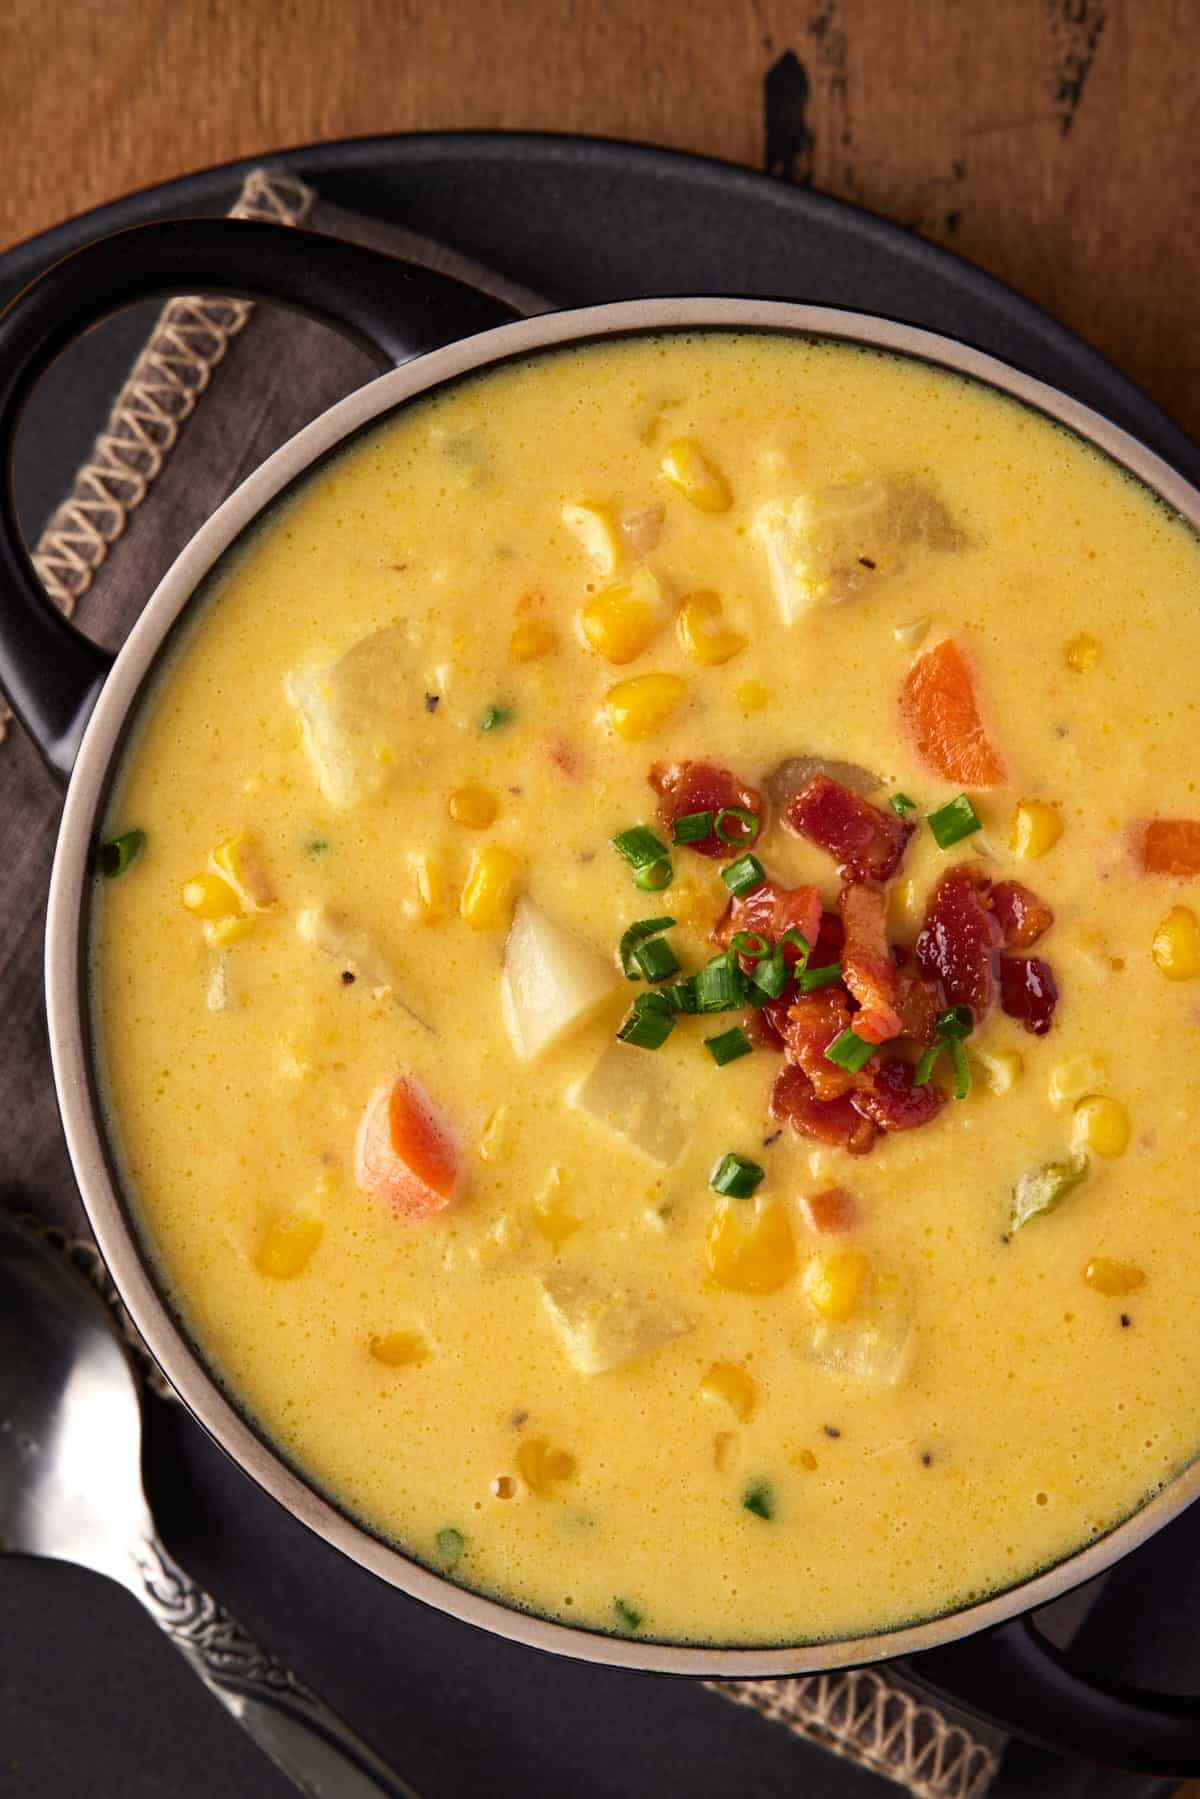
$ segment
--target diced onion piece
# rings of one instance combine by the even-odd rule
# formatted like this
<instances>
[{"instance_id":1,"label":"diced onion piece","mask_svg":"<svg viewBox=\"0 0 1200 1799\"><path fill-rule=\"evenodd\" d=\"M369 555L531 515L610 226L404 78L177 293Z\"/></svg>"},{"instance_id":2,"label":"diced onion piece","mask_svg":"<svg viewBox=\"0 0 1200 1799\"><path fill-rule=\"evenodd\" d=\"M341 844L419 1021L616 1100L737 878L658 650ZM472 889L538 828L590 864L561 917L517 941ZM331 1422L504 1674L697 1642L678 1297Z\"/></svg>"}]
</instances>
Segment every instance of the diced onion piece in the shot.
<instances>
[{"instance_id":1,"label":"diced onion piece","mask_svg":"<svg viewBox=\"0 0 1200 1799\"><path fill-rule=\"evenodd\" d=\"M832 1373L848 1377L874 1388L895 1388L905 1379L912 1365L916 1343L909 1299L901 1283L884 1279L873 1282L870 1300L842 1323L815 1316L798 1344L808 1358Z\"/></svg>"},{"instance_id":2,"label":"diced onion piece","mask_svg":"<svg viewBox=\"0 0 1200 1799\"><path fill-rule=\"evenodd\" d=\"M531 1060L585 1022L612 994L617 983L612 965L601 953L547 916L530 898L522 897L517 903L505 945L501 985L501 1000L504 1022L515 1053L523 1061Z\"/></svg>"},{"instance_id":3,"label":"diced onion piece","mask_svg":"<svg viewBox=\"0 0 1200 1799\"><path fill-rule=\"evenodd\" d=\"M569 1103L658 1164L669 1167L679 1159L691 1136L690 1114L678 1092L673 1069L663 1064L662 1058L643 1054L618 1041L608 1046L586 1077L567 1093Z\"/></svg>"},{"instance_id":4,"label":"diced onion piece","mask_svg":"<svg viewBox=\"0 0 1200 1799\"><path fill-rule=\"evenodd\" d=\"M565 1269L552 1272L541 1282L545 1306L573 1366L581 1373L594 1374L610 1371L651 1353L692 1328L689 1319L672 1308L608 1285L592 1275Z\"/></svg>"}]
</instances>

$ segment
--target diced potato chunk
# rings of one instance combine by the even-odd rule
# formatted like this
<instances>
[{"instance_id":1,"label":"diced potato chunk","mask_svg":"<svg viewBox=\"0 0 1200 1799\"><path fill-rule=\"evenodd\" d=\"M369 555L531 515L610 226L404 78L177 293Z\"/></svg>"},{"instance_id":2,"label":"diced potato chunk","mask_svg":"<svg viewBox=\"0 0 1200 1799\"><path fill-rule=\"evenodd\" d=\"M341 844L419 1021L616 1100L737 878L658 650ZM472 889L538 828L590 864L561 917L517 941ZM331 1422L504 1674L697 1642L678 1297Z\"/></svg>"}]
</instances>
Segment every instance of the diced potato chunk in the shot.
<instances>
[{"instance_id":1,"label":"diced potato chunk","mask_svg":"<svg viewBox=\"0 0 1200 1799\"><path fill-rule=\"evenodd\" d=\"M915 1350L915 1338L909 1301L901 1283L874 1282L869 1301L842 1322L815 1316L800 1340L800 1347L810 1359L834 1374L849 1376L873 1388L891 1388L899 1385L909 1371Z\"/></svg>"},{"instance_id":2,"label":"diced potato chunk","mask_svg":"<svg viewBox=\"0 0 1200 1799\"><path fill-rule=\"evenodd\" d=\"M659 1059L615 1040L605 1050L587 1076L568 1093L568 1102L660 1165L669 1166L679 1159L691 1135L690 1115L670 1071Z\"/></svg>"},{"instance_id":3,"label":"diced potato chunk","mask_svg":"<svg viewBox=\"0 0 1200 1799\"><path fill-rule=\"evenodd\" d=\"M313 945L343 970L364 981L376 994L391 993L395 985L394 971L370 935L337 910L323 906L303 909L296 917L296 931L301 940Z\"/></svg>"},{"instance_id":4,"label":"diced potato chunk","mask_svg":"<svg viewBox=\"0 0 1200 1799\"><path fill-rule=\"evenodd\" d=\"M423 704L423 689L406 627L393 623L356 642L338 659L293 670L285 679L285 695L301 719L304 745L324 797L335 806L346 807L380 791L400 768L396 755L397 726L406 706Z\"/></svg>"},{"instance_id":5,"label":"diced potato chunk","mask_svg":"<svg viewBox=\"0 0 1200 1799\"><path fill-rule=\"evenodd\" d=\"M617 983L613 966L603 954L551 919L526 896L518 901L505 945L501 984L501 1001L505 1025L516 1055L523 1061L531 1060L585 1022L613 993Z\"/></svg>"},{"instance_id":6,"label":"diced potato chunk","mask_svg":"<svg viewBox=\"0 0 1200 1799\"><path fill-rule=\"evenodd\" d=\"M620 558L621 546L611 508L600 504L568 504L562 505L561 514L564 523L577 539L599 573L606 576L614 572Z\"/></svg>"},{"instance_id":7,"label":"diced potato chunk","mask_svg":"<svg viewBox=\"0 0 1200 1799\"><path fill-rule=\"evenodd\" d=\"M543 1297L548 1311L573 1366L582 1373L595 1374L612 1370L653 1352L691 1329L690 1320L670 1307L601 1283L596 1277L564 1269L550 1274L542 1282Z\"/></svg>"}]
</instances>

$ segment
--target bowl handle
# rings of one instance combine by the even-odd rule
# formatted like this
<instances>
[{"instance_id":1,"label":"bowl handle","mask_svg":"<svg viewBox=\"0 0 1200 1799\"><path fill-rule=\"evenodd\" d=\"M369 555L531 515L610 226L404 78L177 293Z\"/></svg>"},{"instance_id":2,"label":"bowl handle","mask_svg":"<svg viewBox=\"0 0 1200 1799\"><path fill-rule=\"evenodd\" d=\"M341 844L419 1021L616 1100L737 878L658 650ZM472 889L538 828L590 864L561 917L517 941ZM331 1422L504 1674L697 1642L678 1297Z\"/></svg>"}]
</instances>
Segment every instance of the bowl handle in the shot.
<instances>
[{"instance_id":1,"label":"bowl handle","mask_svg":"<svg viewBox=\"0 0 1200 1799\"><path fill-rule=\"evenodd\" d=\"M12 473L14 440L24 404L39 377L69 343L113 312L149 298L196 293L272 301L327 323L358 344L385 369L430 349L509 321L517 314L497 300L443 275L328 236L258 222L198 219L145 224L96 241L50 268L16 297L0 317L0 686L54 774L65 781L112 658L75 628L49 600L34 570L16 518Z\"/></svg>"},{"instance_id":2,"label":"bowl handle","mask_svg":"<svg viewBox=\"0 0 1200 1799\"><path fill-rule=\"evenodd\" d=\"M1105 1679L1082 1666L1069 1652L1059 1649L1042 1634L1026 1614L1001 1625L896 1663L900 1670L939 1695L1050 1751L1072 1753L1132 1771L1181 1778L1200 1774L1200 1700L1194 1697L1149 1691Z\"/></svg>"}]
</instances>

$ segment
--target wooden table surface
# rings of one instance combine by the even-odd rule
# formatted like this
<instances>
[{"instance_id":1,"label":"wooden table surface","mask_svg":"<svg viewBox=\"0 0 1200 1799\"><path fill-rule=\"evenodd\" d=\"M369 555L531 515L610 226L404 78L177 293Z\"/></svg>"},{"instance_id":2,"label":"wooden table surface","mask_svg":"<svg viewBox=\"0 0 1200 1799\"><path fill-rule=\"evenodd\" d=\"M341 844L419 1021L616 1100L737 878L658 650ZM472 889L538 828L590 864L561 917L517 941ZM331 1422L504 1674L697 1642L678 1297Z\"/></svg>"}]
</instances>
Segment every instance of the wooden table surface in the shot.
<instances>
[{"instance_id":1,"label":"wooden table surface","mask_svg":"<svg viewBox=\"0 0 1200 1799\"><path fill-rule=\"evenodd\" d=\"M1188 430L1200 437L1200 90L1192 39L1196 0L657 0L239 0L0 0L0 248L129 190L224 160L310 141L394 131L464 128L553 129L634 139L723 157L854 200L955 249L1041 303L1122 366Z\"/></svg>"}]
</instances>

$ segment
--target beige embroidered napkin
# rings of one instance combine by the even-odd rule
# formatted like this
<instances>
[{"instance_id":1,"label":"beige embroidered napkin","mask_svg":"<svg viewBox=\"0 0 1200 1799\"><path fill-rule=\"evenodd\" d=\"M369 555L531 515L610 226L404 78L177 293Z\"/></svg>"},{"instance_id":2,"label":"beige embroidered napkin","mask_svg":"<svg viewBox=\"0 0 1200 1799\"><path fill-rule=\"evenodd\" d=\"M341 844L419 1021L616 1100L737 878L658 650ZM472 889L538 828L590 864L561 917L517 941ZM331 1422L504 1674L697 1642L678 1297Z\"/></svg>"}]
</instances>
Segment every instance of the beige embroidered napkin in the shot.
<instances>
[{"instance_id":1,"label":"beige embroidered napkin","mask_svg":"<svg viewBox=\"0 0 1200 1799\"><path fill-rule=\"evenodd\" d=\"M94 637L116 646L162 573L214 507L260 462L309 420L375 374L370 359L334 334L293 315L236 301L180 298L166 305L115 403L110 421L36 546L35 565L51 596ZM0 986L6 1025L0 1036L0 1199L37 1214L115 1304L116 1300L88 1234L63 1147L52 1091L41 996L42 923L58 804L56 791L22 732L13 728L0 750ZM947 1716L882 1670L864 1669L802 1678L710 1683L713 1691L925 1799L981 1799L994 1775L1002 1738ZM547 309L545 301L448 249L397 227L338 210L281 170L259 170L249 176L232 216L308 226L456 274L528 313ZM159 1392L168 1391L142 1349L143 1366Z\"/></svg>"}]
</instances>

